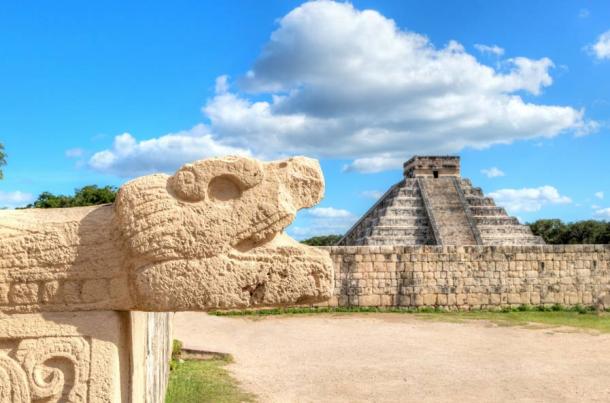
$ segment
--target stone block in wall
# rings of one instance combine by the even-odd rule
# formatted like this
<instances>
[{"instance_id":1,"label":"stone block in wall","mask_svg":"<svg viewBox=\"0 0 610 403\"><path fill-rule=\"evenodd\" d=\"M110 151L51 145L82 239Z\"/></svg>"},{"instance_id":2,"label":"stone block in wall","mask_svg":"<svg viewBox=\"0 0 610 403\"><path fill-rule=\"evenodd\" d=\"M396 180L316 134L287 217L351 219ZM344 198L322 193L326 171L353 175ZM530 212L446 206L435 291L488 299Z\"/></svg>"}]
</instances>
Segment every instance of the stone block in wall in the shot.
<instances>
[{"instance_id":1,"label":"stone block in wall","mask_svg":"<svg viewBox=\"0 0 610 403\"><path fill-rule=\"evenodd\" d=\"M381 304L381 299L379 295L360 295L358 299L358 305L361 306L369 306L373 307L382 305Z\"/></svg>"}]
</instances>

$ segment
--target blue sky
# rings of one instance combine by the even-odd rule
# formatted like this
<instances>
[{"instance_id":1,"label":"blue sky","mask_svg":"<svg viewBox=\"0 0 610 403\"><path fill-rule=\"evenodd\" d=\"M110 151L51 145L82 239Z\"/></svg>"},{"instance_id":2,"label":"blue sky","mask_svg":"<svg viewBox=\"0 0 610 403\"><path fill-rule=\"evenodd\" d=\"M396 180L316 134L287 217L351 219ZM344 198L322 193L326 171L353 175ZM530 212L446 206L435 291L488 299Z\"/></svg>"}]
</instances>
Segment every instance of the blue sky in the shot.
<instances>
[{"instance_id":1,"label":"blue sky","mask_svg":"<svg viewBox=\"0 0 610 403\"><path fill-rule=\"evenodd\" d=\"M0 5L0 140L9 156L0 185L0 206L14 207L25 204L41 192L69 193L85 184L119 185L129 178L154 171L171 171L187 160L228 153L250 154L265 159L301 154L320 158L327 182L326 196L318 208L301 212L288 232L297 237L344 231L378 196L401 177L400 163L416 153L461 155L463 173L523 221L554 217L566 220L610 219L610 138L610 8L605 1L448 2L444 1L356 1L352 3L272 1L212 2L32 2L4 1Z\"/></svg>"}]
</instances>

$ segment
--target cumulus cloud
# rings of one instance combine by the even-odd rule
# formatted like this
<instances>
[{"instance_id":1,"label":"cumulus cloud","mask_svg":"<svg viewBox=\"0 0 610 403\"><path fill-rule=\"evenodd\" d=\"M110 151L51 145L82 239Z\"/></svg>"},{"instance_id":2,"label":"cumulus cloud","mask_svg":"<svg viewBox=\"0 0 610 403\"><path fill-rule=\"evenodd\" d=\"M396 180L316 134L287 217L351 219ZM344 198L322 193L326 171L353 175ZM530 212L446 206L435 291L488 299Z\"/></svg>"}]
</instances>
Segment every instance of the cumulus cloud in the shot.
<instances>
[{"instance_id":1,"label":"cumulus cloud","mask_svg":"<svg viewBox=\"0 0 610 403\"><path fill-rule=\"evenodd\" d=\"M66 157L71 158L78 158L83 156L84 154L84 150L80 148L72 148L65 151L65 153Z\"/></svg>"},{"instance_id":2,"label":"cumulus cloud","mask_svg":"<svg viewBox=\"0 0 610 403\"><path fill-rule=\"evenodd\" d=\"M492 46L481 44L475 44L474 46L479 52L484 53L492 54L497 56L501 56L505 53L504 49L496 45L490 45Z\"/></svg>"},{"instance_id":3,"label":"cumulus cloud","mask_svg":"<svg viewBox=\"0 0 610 403\"><path fill-rule=\"evenodd\" d=\"M501 189L489 194L490 197L494 198L497 204L506 208L512 212L532 212L539 211L545 204L568 204L573 201L567 196L560 195L559 191L553 186L546 185L538 188L506 189Z\"/></svg>"},{"instance_id":4,"label":"cumulus cloud","mask_svg":"<svg viewBox=\"0 0 610 403\"><path fill-rule=\"evenodd\" d=\"M383 196L384 192L376 190L370 190L366 191L360 192L363 197L375 200L377 200L381 198Z\"/></svg>"},{"instance_id":5,"label":"cumulus cloud","mask_svg":"<svg viewBox=\"0 0 610 403\"><path fill-rule=\"evenodd\" d=\"M493 144L540 136L552 137L563 131L584 126L583 112L569 107L542 105L525 102L518 93L540 94L543 88L553 83L549 71L553 64L549 58L533 59L518 57L504 61L502 72L481 64L459 44L453 41L438 49L423 35L398 29L393 21L372 10L357 11L351 4L328 2L312 2L298 7L280 20L279 25L253 67L241 81L242 88L258 94L271 94L271 100L254 102L236 94L225 93L212 99L204 109L210 117L213 127L228 135L237 136L246 126L249 144L271 144L281 150L309 152L323 157L344 157L356 159L347 169L369 172L398 167L407 154L434 152L441 153L455 152L465 147L482 148Z\"/></svg>"},{"instance_id":6,"label":"cumulus cloud","mask_svg":"<svg viewBox=\"0 0 610 403\"><path fill-rule=\"evenodd\" d=\"M89 165L94 169L101 172L114 174L119 176L126 177L141 175L153 172L171 172L184 163L207 157L229 154L234 155L250 155L249 151L241 148L229 146L218 140L210 133L205 125L200 124L187 131L166 135L148 140L138 141L128 132L115 137L112 148L95 153L89 161Z\"/></svg>"},{"instance_id":7,"label":"cumulus cloud","mask_svg":"<svg viewBox=\"0 0 610 403\"><path fill-rule=\"evenodd\" d=\"M331 207L318 207L307 210L308 214L314 217L323 218L343 218L352 217L352 213L344 209L339 209Z\"/></svg>"},{"instance_id":8,"label":"cumulus cloud","mask_svg":"<svg viewBox=\"0 0 610 403\"><path fill-rule=\"evenodd\" d=\"M595 215L601 218L610 219L610 208L602 208L595 211Z\"/></svg>"},{"instance_id":9,"label":"cumulus cloud","mask_svg":"<svg viewBox=\"0 0 610 403\"><path fill-rule=\"evenodd\" d=\"M585 134L595 129L595 125L585 120L583 111L568 106L546 105L524 100L523 94L538 95L553 82L550 72L554 63L546 57L535 59L517 57L501 61L497 69L484 65L454 40L438 48L424 35L398 28L394 21L373 10L359 10L349 3L322 1L305 3L278 20L278 26L249 71L237 80L237 89L224 74L217 79L215 95L206 101L202 111L209 124L200 128L201 135L181 135L188 144L196 143L198 136L210 151L196 153L200 157L230 148L264 157L294 154L307 154L322 158L351 159L345 171L376 172L400 167L405 158L413 154L436 153L455 153L467 147L478 149L524 139L555 136L567 131ZM163 144L169 148L168 135L154 140L158 151L149 156L138 153L122 154L114 148L92 158L91 167L108 171L122 165L133 169L141 164L145 168L171 165L163 161L156 163L153 158L178 160L174 150L160 151ZM202 151L202 145L198 143L196 149Z\"/></svg>"},{"instance_id":10,"label":"cumulus cloud","mask_svg":"<svg viewBox=\"0 0 610 403\"><path fill-rule=\"evenodd\" d=\"M505 176L505 173L496 167L486 169L482 169L481 172L482 173L489 178L493 178L498 177Z\"/></svg>"},{"instance_id":11,"label":"cumulus cloud","mask_svg":"<svg viewBox=\"0 0 610 403\"><path fill-rule=\"evenodd\" d=\"M589 50L597 59L601 60L606 59L610 59L610 29L599 36L597 42L592 45L588 47Z\"/></svg>"},{"instance_id":12,"label":"cumulus cloud","mask_svg":"<svg viewBox=\"0 0 610 403\"><path fill-rule=\"evenodd\" d=\"M9 192L0 191L0 207L5 208L9 208L22 207L34 201L34 196L29 193L19 191L15 191Z\"/></svg>"},{"instance_id":13,"label":"cumulus cloud","mask_svg":"<svg viewBox=\"0 0 610 403\"><path fill-rule=\"evenodd\" d=\"M342 234L353 225L357 218L350 212L344 209L340 209L331 207L317 207L305 211L305 215L302 219L302 225L296 225L290 226L287 230L289 234L297 239L302 239L314 236L334 234Z\"/></svg>"},{"instance_id":14,"label":"cumulus cloud","mask_svg":"<svg viewBox=\"0 0 610 403\"><path fill-rule=\"evenodd\" d=\"M602 200L604 197L604 192L600 191L595 193L594 192L594 196L599 199Z\"/></svg>"},{"instance_id":15,"label":"cumulus cloud","mask_svg":"<svg viewBox=\"0 0 610 403\"><path fill-rule=\"evenodd\" d=\"M380 172L392 169L397 169L401 168L404 162L404 158L394 157L387 153L384 153L378 156L365 158L358 158L348 164L344 165L342 171L347 172L374 173Z\"/></svg>"}]
</instances>

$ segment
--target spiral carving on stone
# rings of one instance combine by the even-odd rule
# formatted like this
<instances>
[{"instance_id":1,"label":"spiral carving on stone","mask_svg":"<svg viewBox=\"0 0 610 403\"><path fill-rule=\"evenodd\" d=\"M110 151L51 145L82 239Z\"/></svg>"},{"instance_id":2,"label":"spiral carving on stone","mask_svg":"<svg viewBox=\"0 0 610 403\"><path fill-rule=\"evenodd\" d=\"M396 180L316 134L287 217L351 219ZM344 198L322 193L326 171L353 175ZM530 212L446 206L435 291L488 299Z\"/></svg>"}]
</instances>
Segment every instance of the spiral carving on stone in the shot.
<instances>
[{"instance_id":1,"label":"spiral carving on stone","mask_svg":"<svg viewBox=\"0 0 610 403\"><path fill-rule=\"evenodd\" d=\"M31 401L30 393L26 373L17 362L8 356L0 354L0 403L30 403Z\"/></svg>"},{"instance_id":2,"label":"spiral carving on stone","mask_svg":"<svg viewBox=\"0 0 610 403\"><path fill-rule=\"evenodd\" d=\"M20 342L16 354L16 359L21 365L26 375L32 399L49 399L54 402L58 399L72 403L79 403L87 401L87 383L89 379L90 365L90 352L88 343L84 338L76 337L50 337L37 339L26 339Z\"/></svg>"}]
</instances>

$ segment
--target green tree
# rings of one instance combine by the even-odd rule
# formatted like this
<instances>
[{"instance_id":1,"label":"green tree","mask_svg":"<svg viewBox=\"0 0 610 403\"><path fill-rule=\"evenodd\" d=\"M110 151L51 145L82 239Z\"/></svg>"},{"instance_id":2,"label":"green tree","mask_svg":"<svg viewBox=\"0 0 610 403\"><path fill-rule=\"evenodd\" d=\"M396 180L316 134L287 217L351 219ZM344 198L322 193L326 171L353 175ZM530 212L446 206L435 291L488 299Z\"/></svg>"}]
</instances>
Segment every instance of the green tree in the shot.
<instances>
[{"instance_id":1,"label":"green tree","mask_svg":"<svg viewBox=\"0 0 610 403\"><path fill-rule=\"evenodd\" d=\"M592 220L588 220L584 221L581 221L568 224L568 236L565 243L571 244L575 244L579 243L590 244L608 243L608 239L604 239L604 235L609 224L605 222Z\"/></svg>"},{"instance_id":2,"label":"green tree","mask_svg":"<svg viewBox=\"0 0 610 403\"><path fill-rule=\"evenodd\" d=\"M4 151L4 148L3 144L0 143L0 167L6 165L6 155ZM3 179L3 172L1 168L0 171L0 179Z\"/></svg>"},{"instance_id":3,"label":"green tree","mask_svg":"<svg viewBox=\"0 0 610 403\"><path fill-rule=\"evenodd\" d=\"M117 191L116 187L106 186L101 188L95 185L90 185L76 190L74 196L59 195L55 195L49 192L45 192L41 193L35 202L27 206L27 208L58 208L75 207L97 205L102 204L113 203L116 197Z\"/></svg>"},{"instance_id":4,"label":"green tree","mask_svg":"<svg viewBox=\"0 0 610 403\"><path fill-rule=\"evenodd\" d=\"M534 235L538 235L542 237L546 243L551 244L562 244L567 237L567 226L561 220L557 219L542 219L529 224L530 227Z\"/></svg>"},{"instance_id":5,"label":"green tree","mask_svg":"<svg viewBox=\"0 0 610 403\"><path fill-rule=\"evenodd\" d=\"M95 185L89 185L77 190L73 199L73 206L86 206L113 203L116 197L117 189L111 186L107 186L100 188Z\"/></svg>"},{"instance_id":6,"label":"green tree","mask_svg":"<svg viewBox=\"0 0 610 403\"><path fill-rule=\"evenodd\" d=\"M318 236L314 237L301 241L301 243L312 246L332 246L336 244L342 237L342 235L326 235L322 236Z\"/></svg>"},{"instance_id":7,"label":"green tree","mask_svg":"<svg viewBox=\"0 0 610 403\"><path fill-rule=\"evenodd\" d=\"M570 223L564 223L560 220L556 219L547 219L545 220L539 220L529 225L533 233L540 236L549 244L605 244L610 243L610 222L593 220L587 220Z\"/></svg>"}]
</instances>

